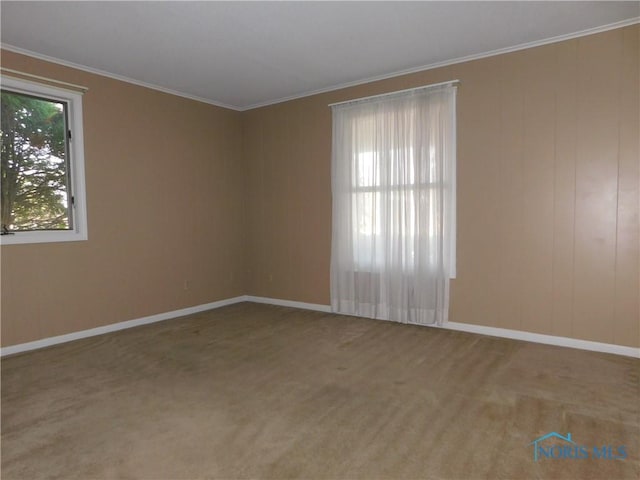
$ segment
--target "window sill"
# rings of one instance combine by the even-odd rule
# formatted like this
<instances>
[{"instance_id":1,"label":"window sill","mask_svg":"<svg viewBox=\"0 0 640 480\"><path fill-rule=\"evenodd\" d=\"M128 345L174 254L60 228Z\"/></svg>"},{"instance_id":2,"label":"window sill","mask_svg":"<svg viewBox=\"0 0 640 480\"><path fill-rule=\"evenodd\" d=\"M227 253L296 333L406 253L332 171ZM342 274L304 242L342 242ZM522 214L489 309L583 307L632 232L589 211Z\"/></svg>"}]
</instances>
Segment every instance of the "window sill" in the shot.
<instances>
[{"instance_id":1,"label":"window sill","mask_svg":"<svg viewBox=\"0 0 640 480\"><path fill-rule=\"evenodd\" d=\"M84 241L88 240L88 236L86 232L68 231L43 231L41 232L16 232L12 234L4 235L0 236L0 245L32 244L35 243L53 243L75 241Z\"/></svg>"}]
</instances>

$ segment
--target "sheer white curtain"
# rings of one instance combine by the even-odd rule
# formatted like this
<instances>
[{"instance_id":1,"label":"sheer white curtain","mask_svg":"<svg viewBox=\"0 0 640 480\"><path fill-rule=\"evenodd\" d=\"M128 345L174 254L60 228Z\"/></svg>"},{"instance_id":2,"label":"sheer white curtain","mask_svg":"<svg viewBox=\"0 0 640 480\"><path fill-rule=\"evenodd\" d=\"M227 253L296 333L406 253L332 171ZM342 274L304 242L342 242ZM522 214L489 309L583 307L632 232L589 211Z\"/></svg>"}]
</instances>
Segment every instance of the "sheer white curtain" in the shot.
<instances>
[{"instance_id":1,"label":"sheer white curtain","mask_svg":"<svg viewBox=\"0 0 640 480\"><path fill-rule=\"evenodd\" d=\"M425 324L441 324L448 319L449 279L455 277L455 85L425 88L331 106L333 114L332 188L333 202L331 273L331 305L335 312L408 323Z\"/></svg>"}]
</instances>

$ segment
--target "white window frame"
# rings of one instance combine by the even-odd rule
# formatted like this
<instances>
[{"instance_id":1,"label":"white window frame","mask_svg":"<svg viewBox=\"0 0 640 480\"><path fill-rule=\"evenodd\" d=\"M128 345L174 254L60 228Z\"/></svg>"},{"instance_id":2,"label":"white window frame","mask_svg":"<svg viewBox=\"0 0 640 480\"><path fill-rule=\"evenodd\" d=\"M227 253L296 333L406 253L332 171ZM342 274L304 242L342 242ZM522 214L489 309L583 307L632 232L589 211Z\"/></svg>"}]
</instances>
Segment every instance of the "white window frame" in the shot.
<instances>
[{"instance_id":1,"label":"white window frame","mask_svg":"<svg viewBox=\"0 0 640 480\"><path fill-rule=\"evenodd\" d=\"M444 189L449 202L452 203L450 224L450 243L449 247L450 255L450 279L456 279L456 233L455 202L456 198L455 177L455 166L456 160L454 154L451 159L452 161L448 167L453 172L451 182L441 185L436 182L421 182L415 179L412 182L393 184L398 194L411 193L415 195L440 189ZM359 195L366 193L377 193L385 195L390 191L379 184L364 185L360 185L357 178L354 175L354 183L352 191L352 201L356 202ZM360 218L354 218L353 233L354 240L359 236L369 236L374 237L381 235L381 231L364 234L358 230L357 224ZM376 258L373 264L368 264L359 265L360 271L371 272L375 272L380 268L380 264ZM424 238L425 234L417 231L411 237ZM373 155L377 152L358 152L358 155L367 154ZM408 272L412 270L412 262L406 267ZM434 235L433 234L431 231L425 235L430 238ZM354 245L354 258L358 258ZM453 135L455 140L455 118L454 123ZM352 161L359 162L355 157ZM432 151L430 155L435 155ZM413 151L409 154L413 155Z\"/></svg>"},{"instance_id":2,"label":"white window frame","mask_svg":"<svg viewBox=\"0 0 640 480\"><path fill-rule=\"evenodd\" d=\"M420 182L415 179L410 183L400 183L395 186L399 194L411 192L415 195L443 188L451 206L449 220L449 267L449 279L456 279L456 260L457 254L456 247L457 239L456 202L457 195L456 188L456 143L457 133L456 129L457 119L455 100L454 95L454 116L452 120L453 152L450 157L451 163L447 166L451 172L450 182L443 185L432 182ZM364 193L386 193L387 189L378 184L360 185L357 179L354 175L351 193L353 202L357 202L357 197ZM358 256L354 245L354 255L355 262L361 272L376 273L382 267L376 258L373 263L358 264ZM360 218L355 218L352 233L354 241L359 236L369 235L374 238L382 232L373 232L369 234L364 234L360 232L357 225ZM370 154L375 155L375 150L365 152L357 152L356 155ZM407 274L412 272L411 262L407 267ZM416 231L414 235L418 237L424 236L424 234ZM357 164L358 159L354 157L351 161ZM433 233L429 232L425 235L431 237Z\"/></svg>"},{"instance_id":3,"label":"white window frame","mask_svg":"<svg viewBox=\"0 0 640 480\"><path fill-rule=\"evenodd\" d=\"M21 94L34 95L46 99L65 103L67 107L68 123L67 127L71 134L69 141L69 159L68 163L71 191L74 200L68 202L71 210L73 229L65 230L15 231L10 234L0 236L0 245L81 241L88 240L86 197L83 132L82 93L26 80L2 76L0 83L1 89Z\"/></svg>"}]
</instances>

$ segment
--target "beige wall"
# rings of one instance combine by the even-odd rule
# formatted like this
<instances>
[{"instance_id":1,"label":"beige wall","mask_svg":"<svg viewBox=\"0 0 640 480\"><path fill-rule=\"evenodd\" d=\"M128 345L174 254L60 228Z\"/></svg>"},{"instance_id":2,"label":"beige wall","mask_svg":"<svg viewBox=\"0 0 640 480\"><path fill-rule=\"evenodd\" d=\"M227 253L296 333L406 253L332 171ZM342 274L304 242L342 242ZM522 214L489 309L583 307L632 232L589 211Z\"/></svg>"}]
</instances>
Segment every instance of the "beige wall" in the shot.
<instances>
[{"instance_id":1,"label":"beige wall","mask_svg":"<svg viewBox=\"0 0 640 480\"><path fill-rule=\"evenodd\" d=\"M450 320L640 347L639 289L639 68L639 29L638 25L569 41L390 79L240 113L233 112L3 51L2 66L86 85L90 88L84 99L89 227L89 242L2 247L2 345L10 345L245 294L324 304L329 303L329 268L331 233L331 196L330 185L331 117L328 103L459 78L458 110L458 278L453 282ZM190 282L190 290L183 290L184 279Z\"/></svg>"},{"instance_id":2,"label":"beige wall","mask_svg":"<svg viewBox=\"0 0 640 480\"><path fill-rule=\"evenodd\" d=\"M331 123L329 103L453 79L461 79L458 98L458 275L452 286L450 321L521 330L640 347L639 290L639 83L639 29L638 25L582 38L390 79L249 111L243 116L248 208L246 255L248 294L322 304L329 304L329 273L331 225L330 163Z\"/></svg>"},{"instance_id":3,"label":"beige wall","mask_svg":"<svg viewBox=\"0 0 640 480\"><path fill-rule=\"evenodd\" d=\"M87 86L89 90L84 96L84 129L89 241L3 246L1 250L2 288L2 345L11 345L233 297L244 293L242 237L243 177L241 158L241 113L213 106L3 51L2 66ZM184 291L184 280L190 282Z\"/></svg>"}]
</instances>

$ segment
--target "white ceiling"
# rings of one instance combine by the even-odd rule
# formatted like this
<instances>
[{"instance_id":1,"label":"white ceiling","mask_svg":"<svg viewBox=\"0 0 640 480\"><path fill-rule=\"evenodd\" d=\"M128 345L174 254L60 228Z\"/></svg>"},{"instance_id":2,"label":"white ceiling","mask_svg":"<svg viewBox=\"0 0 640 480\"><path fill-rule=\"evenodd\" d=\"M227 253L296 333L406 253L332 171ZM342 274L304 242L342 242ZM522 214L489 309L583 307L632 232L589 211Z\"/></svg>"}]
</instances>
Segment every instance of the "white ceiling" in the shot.
<instances>
[{"instance_id":1,"label":"white ceiling","mask_svg":"<svg viewBox=\"0 0 640 480\"><path fill-rule=\"evenodd\" d=\"M629 23L640 16L640 2L272 2L23 2L1 1L1 42L5 48L34 53L70 64L212 103L240 110L449 62L458 59L539 42L620 23Z\"/></svg>"}]
</instances>

